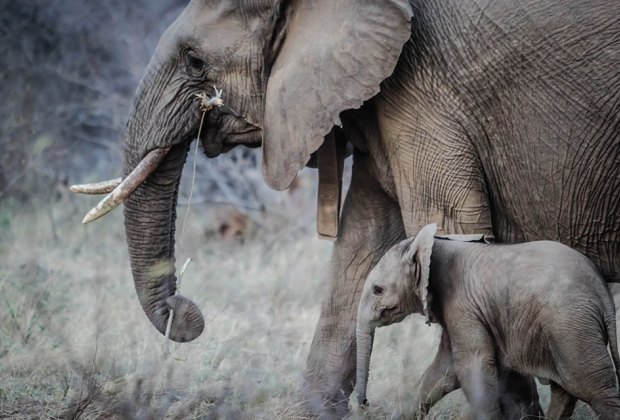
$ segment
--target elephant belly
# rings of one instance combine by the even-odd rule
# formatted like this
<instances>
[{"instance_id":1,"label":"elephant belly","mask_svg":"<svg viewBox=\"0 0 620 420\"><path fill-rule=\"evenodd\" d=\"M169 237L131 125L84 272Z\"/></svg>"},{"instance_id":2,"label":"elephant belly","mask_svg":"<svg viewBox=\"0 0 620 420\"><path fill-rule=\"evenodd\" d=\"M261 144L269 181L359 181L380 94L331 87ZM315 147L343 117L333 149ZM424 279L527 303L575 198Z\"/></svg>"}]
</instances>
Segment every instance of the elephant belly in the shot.
<instances>
[{"instance_id":1,"label":"elephant belly","mask_svg":"<svg viewBox=\"0 0 620 420\"><path fill-rule=\"evenodd\" d=\"M507 353L500 351L497 355L497 363L499 368L511 370L527 376L537 377L542 384L552 381L558 383L561 379L555 367L553 356L548 346L535 343L530 343L526 346L522 346L518 349L512 349L511 353Z\"/></svg>"},{"instance_id":2,"label":"elephant belly","mask_svg":"<svg viewBox=\"0 0 620 420\"><path fill-rule=\"evenodd\" d=\"M493 216L493 228L497 241L510 243L543 240L558 241L583 253L595 263L607 281L620 282L620 136L617 141L618 154L613 160L606 156L604 150L596 150L599 146L591 146L591 150L577 150L577 146L563 148L559 145L551 150L539 150L532 155L525 144L518 152L513 150L514 160L519 163L506 168L498 168L496 163L490 163L488 172L494 180L491 196L491 212ZM495 162L507 159L503 156L495 156L487 161ZM573 127L576 131L582 127ZM593 159L592 154L599 156Z\"/></svg>"},{"instance_id":3,"label":"elephant belly","mask_svg":"<svg viewBox=\"0 0 620 420\"><path fill-rule=\"evenodd\" d=\"M454 125L451 121L439 119L434 110L428 107L429 101L408 99L410 107L395 107L383 102L404 102L391 98L385 100L379 99L379 126L387 161L390 167L396 197L400 206L404 225L408 235L415 235L423 226L436 222L439 234L478 234L493 235L491 209L481 166L472 144Z\"/></svg>"},{"instance_id":4,"label":"elephant belly","mask_svg":"<svg viewBox=\"0 0 620 420\"><path fill-rule=\"evenodd\" d=\"M620 90L618 86L618 69L620 65L620 26L611 22L609 14L576 0L544 2L550 13L542 15L533 13L527 22L504 21L501 11L509 3L500 1L480 19L511 30L494 38L495 47L490 49L480 65L487 77L486 81L474 82L477 71L471 68L468 76L448 77L469 107L462 117L464 129L475 144L487 185L495 235L500 242L520 242L538 240L556 240L580 251L592 259L609 281L620 281ZM578 22L568 11L572 4L583 12ZM544 60L532 60L527 57L540 55L548 58ZM617 7L617 2L607 2L606 7ZM606 49L590 48L594 45L607 45ZM611 26L609 31L593 29Z\"/></svg>"},{"instance_id":5,"label":"elephant belly","mask_svg":"<svg viewBox=\"0 0 620 420\"><path fill-rule=\"evenodd\" d=\"M500 352L498 355L498 364L504 368L510 369L525 375L534 376L546 380L559 381L559 377L554 367L553 356L548 346L537 343L529 343L529 345L519 346L519 349L512 349L510 353Z\"/></svg>"}]
</instances>

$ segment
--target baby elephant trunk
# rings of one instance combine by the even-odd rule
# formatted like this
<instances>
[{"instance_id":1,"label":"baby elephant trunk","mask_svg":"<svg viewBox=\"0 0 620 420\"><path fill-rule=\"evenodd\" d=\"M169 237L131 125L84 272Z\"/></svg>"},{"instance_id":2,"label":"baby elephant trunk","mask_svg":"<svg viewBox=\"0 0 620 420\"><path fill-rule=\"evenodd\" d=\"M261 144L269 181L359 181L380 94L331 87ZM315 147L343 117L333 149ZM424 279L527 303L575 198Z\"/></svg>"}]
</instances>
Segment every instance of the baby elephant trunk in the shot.
<instances>
[{"instance_id":1,"label":"baby elephant trunk","mask_svg":"<svg viewBox=\"0 0 620 420\"><path fill-rule=\"evenodd\" d=\"M370 360L374 336L374 328L370 326L368 321L358 320L356 336L357 348L357 356L356 391L359 406L367 406L368 402L366 397Z\"/></svg>"}]
</instances>

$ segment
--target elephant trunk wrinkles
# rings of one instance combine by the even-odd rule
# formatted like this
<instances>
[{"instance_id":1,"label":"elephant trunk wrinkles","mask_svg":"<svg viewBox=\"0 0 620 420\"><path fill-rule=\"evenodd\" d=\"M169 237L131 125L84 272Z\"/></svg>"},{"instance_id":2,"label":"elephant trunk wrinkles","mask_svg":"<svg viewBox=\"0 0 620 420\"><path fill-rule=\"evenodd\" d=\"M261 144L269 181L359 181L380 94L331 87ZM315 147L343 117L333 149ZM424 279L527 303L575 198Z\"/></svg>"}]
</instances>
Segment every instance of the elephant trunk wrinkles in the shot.
<instances>
[{"instance_id":1,"label":"elephant trunk wrinkles","mask_svg":"<svg viewBox=\"0 0 620 420\"><path fill-rule=\"evenodd\" d=\"M367 405L367 401L366 397L370 360L374 336L374 328L370 326L368 320L360 319L363 317L358 317L356 336L357 348L357 363L356 384L356 388L358 404L363 406Z\"/></svg>"},{"instance_id":2,"label":"elephant trunk wrinkles","mask_svg":"<svg viewBox=\"0 0 620 420\"><path fill-rule=\"evenodd\" d=\"M188 152L189 142L184 142L172 147L160 165L125 202L125 227L129 251L130 261L135 287L141 306L149 319L159 332L165 334L171 308L174 310L169 336L172 341L183 342L190 341L198 337L204 328L204 320L198 307L189 299L175 294L176 288L174 241L177 196L182 171ZM147 150L139 150L137 146L152 142L157 144L164 139L144 139L148 134L148 124L143 123L143 117L152 115L152 109L148 109L150 101L144 95L154 94L156 81L147 74L141 84L129 119L125 141L125 152L124 177L130 172L141 159Z\"/></svg>"}]
</instances>

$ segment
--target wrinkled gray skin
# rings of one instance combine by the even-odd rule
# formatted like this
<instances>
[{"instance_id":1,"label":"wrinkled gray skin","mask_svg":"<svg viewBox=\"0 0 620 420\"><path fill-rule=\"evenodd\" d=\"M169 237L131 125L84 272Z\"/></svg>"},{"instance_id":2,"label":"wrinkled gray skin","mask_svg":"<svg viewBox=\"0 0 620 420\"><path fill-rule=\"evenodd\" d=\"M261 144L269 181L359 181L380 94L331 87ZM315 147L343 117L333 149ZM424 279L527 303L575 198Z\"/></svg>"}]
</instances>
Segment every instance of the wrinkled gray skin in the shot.
<instances>
[{"instance_id":1,"label":"wrinkled gray skin","mask_svg":"<svg viewBox=\"0 0 620 420\"><path fill-rule=\"evenodd\" d=\"M193 0L161 38L137 91L125 138L124 173L128 173L149 150L172 145L172 150L157 171L125 203L125 222L131 266L139 301L154 326L163 334L171 307L184 305L183 317L176 318L169 337L179 342L198 337L203 324L199 308L187 298L168 299L175 293L174 239L178 185L189 145L198 132L200 117L194 93L222 88L225 107L209 112L200 140L210 158L239 145L262 147L264 180L275 189L285 189L337 123L336 138L355 147L352 180L342 211L340 235L334 246L329 285L307 363L304 392L309 408L328 417L345 415L355 376L355 315L359 296L367 273L394 243L434 221L443 233L486 233L505 243L551 238L571 246L591 257L608 281L620 281L620 94L618 73L620 68L620 3L616 0L502 0L481 4L474 0L335 0Z\"/></svg>"},{"instance_id":2,"label":"wrinkled gray skin","mask_svg":"<svg viewBox=\"0 0 620 420\"><path fill-rule=\"evenodd\" d=\"M503 413L501 401L506 371L510 369L522 375L535 376L551 384L552 398L547 418L570 418L577 398L588 402L602 419L620 419L620 390L617 385L619 363L614 302L608 288L595 266L583 254L556 242L542 241L513 245L497 245L434 238L437 225L431 224L422 229L419 234L396 245L383 256L366 280L358 308L357 329L357 384L358 402L365 405L370 357L375 328L401 321L412 312L424 315L429 322L439 323L443 329L438 353L422 378L418 391L419 411L424 415L442 396L461 386L477 419L522 418L518 412Z\"/></svg>"}]
</instances>

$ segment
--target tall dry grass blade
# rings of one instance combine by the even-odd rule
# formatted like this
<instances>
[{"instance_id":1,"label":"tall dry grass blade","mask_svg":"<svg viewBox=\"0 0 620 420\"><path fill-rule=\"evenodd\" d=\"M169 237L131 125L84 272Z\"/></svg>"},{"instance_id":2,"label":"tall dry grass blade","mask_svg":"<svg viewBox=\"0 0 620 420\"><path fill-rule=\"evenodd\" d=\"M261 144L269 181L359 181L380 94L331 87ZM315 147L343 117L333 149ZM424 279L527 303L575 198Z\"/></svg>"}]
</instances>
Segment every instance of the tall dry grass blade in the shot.
<instances>
[{"instance_id":1,"label":"tall dry grass blade","mask_svg":"<svg viewBox=\"0 0 620 420\"><path fill-rule=\"evenodd\" d=\"M209 99L204 92L194 95L200 100L199 107L202 113L200 124L199 126L194 154L194 158L192 174L192 178L188 203L182 227L180 243L183 240L190 210L195 183L196 173L196 166L198 151L198 145L200 141L203 124L206 113L215 107L219 107L223 105L223 100L221 99L222 89L218 90L214 85L215 95Z\"/></svg>"},{"instance_id":2,"label":"tall dry grass blade","mask_svg":"<svg viewBox=\"0 0 620 420\"><path fill-rule=\"evenodd\" d=\"M170 313L167 324L165 334L165 354L169 355L171 354L170 349L170 343L169 336L174 315L174 310L170 308ZM178 294L180 290L180 285L186 270L193 258L187 258L187 259L182 267L178 277L177 276L176 289L176 293Z\"/></svg>"}]
</instances>

